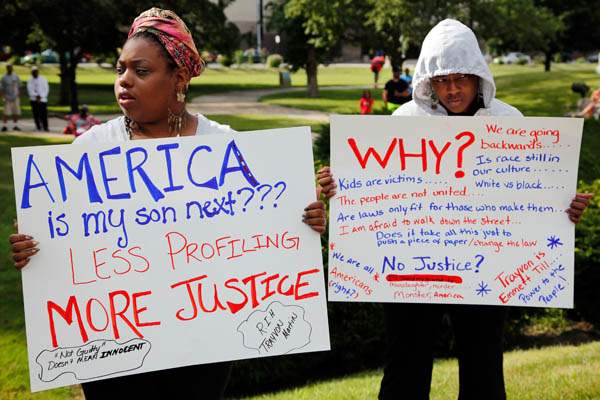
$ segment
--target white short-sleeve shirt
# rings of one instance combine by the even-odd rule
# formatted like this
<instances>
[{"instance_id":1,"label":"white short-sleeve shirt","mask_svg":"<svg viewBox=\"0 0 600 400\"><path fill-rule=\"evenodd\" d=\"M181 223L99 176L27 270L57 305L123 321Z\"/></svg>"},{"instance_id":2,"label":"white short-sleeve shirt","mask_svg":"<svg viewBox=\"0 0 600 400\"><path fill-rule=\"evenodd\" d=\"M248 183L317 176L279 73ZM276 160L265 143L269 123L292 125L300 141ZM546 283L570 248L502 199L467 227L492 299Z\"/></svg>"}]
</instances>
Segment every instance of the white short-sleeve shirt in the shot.
<instances>
[{"instance_id":1,"label":"white short-sleeve shirt","mask_svg":"<svg viewBox=\"0 0 600 400\"><path fill-rule=\"evenodd\" d=\"M116 118L108 121L102 124L93 126L91 129L75 139L73 143L106 142L110 142L129 141L129 136L125 127L125 121L123 116ZM196 114L198 122L196 131L196 135L211 134L234 133L237 131L231 129L229 125L223 125L211 120L200 114Z\"/></svg>"}]
</instances>

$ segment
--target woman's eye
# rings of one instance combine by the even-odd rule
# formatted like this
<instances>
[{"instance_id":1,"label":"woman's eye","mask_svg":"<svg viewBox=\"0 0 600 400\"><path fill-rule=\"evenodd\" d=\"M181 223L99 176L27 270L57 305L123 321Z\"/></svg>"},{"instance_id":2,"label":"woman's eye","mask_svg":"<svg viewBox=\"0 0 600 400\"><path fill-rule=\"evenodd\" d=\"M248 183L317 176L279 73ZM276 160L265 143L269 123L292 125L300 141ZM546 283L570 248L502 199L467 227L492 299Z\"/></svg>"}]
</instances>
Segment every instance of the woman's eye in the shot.
<instances>
[{"instance_id":1,"label":"woman's eye","mask_svg":"<svg viewBox=\"0 0 600 400\"><path fill-rule=\"evenodd\" d=\"M124 72L124 68L120 67L116 67L116 69L115 70L118 75L120 75Z\"/></svg>"},{"instance_id":2,"label":"woman's eye","mask_svg":"<svg viewBox=\"0 0 600 400\"><path fill-rule=\"evenodd\" d=\"M146 75L149 71L146 69L142 69L138 68L137 70L136 68L136 73L139 75Z\"/></svg>"}]
</instances>

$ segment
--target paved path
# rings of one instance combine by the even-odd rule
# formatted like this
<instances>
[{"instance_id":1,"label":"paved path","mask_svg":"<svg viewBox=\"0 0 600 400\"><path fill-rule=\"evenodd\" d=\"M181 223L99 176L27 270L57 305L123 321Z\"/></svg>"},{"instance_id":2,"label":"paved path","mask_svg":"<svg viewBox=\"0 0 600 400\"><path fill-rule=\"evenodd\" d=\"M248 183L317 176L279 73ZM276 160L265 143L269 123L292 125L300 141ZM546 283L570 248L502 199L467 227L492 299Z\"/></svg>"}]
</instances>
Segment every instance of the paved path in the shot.
<instances>
[{"instance_id":1,"label":"paved path","mask_svg":"<svg viewBox=\"0 0 600 400\"><path fill-rule=\"evenodd\" d=\"M291 88L282 88L236 91L200 96L193 99L188 105L188 110L193 113L200 113L206 115L233 115L254 114L314 120L320 122L329 122L329 113L320 111L306 110L267 104L259 102L260 97L272 94L305 91L306 87L293 87ZM18 125L23 132L7 132L15 134L27 134L39 136L62 136L62 131L66 125L66 120L55 117L49 117L49 132L36 132L34 121L30 118L21 119ZM327 86L319 89L324 90L359 89L371 88L368 86ZM101 121L107 121L121 115L115 114L113 115L97 115ZM10 120L6 126L12 131L13 124ZM6 133L0 131L0 135Z\"/></svg>"},{"instance_id":2,"label":"paved path","mask_svg":"<svg viewBox=\"0 0 600 400\"><path fill-rule=\"evenodd\" d=\"M268 115L317 120L323 122L327 122L329 118L329 113L318 111L306 110L267 104L259 102L260 97L272 94L305 91L306 87L293 87L291 88L263 89L259 90L237 91L228 92L211 95L206 95L194 98L188 106L190 111L197 112L207 115L255 114ZM371 88L368 86L329 86L320 88L321 90L362 89Z\"/></svg>"}]
</instances>

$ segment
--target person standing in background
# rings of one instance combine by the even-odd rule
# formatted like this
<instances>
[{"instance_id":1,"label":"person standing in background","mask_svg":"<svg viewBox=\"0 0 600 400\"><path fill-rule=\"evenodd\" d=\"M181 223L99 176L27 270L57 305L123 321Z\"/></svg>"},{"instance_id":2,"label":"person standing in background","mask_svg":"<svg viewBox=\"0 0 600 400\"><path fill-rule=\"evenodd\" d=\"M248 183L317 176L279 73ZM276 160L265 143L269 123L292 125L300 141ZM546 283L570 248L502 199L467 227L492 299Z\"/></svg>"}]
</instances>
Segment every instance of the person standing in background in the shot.
<instances>
[{"instance_id":1,"label":"person standing in background","mask_svg":"<svg viewBox=\"0 0 600 400\"><path fill-rule=\"evenodd\" d=\"M27 83L27 88L33 115L35 121L36 129L39 131L48 131L47 102L49 91L49 86L47 80L42 76L40 76L38 68L34 66L31 70L32 79L31 77Z\"/></svg>"},{"instance_id":2,"label":"person standing in background","mask_svg":"<svg viewBox=\"0 0 600 400\"><path fill-rule=\"evenodd\" d=\"M12 117L13 123L13 130L18 131L20 130L18 126L18 120L21 112L20 107L20 102L19 98L20 94L20 80L17 74L13 72L13 68L12 64L6 64L6 73L2 78L0 82L1 93L4 100L4 111L2 132L7 132L7 127L8 117Z\"/></svg>"},{"instance_id":3,"label":"person standing in background","mask_svg":"<svg viewBox=\"0 0 600 400\"><path fill-rule=\"evenodd\" d=\"M374 88L378 88L378 81L380 72L383 67L385 63L385 57L381 51L378 51L371 61L371 63L370 68L373 73L374 77Z\"/></svg>"},{"instance_id":4,"label":"person standing in background","mask_svg":"<svg viewBox=\"0 0 600 400\"><path fill-rule=\"evenodd\" d=\"M363 115L372 114L372 111L374 100L372 97L371 92L368 90L364 90L359 104L360 106L360 113Z\"/></svg>"}]
</instances>

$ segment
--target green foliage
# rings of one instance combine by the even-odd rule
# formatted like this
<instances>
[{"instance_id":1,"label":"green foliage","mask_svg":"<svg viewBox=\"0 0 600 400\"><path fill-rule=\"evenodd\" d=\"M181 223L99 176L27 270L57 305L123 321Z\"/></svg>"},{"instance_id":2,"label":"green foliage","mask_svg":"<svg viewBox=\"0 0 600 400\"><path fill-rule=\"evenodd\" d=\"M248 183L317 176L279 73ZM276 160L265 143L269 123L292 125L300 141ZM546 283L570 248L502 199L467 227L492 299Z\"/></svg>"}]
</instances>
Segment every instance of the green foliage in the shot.
<instances>
[{"instance_id":1,"label":"green foliage","mask_svg":"<svg viewBox=\"0 0 600 400\"><path fill-rule=\"evenodd\" d=\"M228 67L232 65L232 58L224 54L219 54L217 58L217 62L226 67Z\"/></svg>"},{"instance_id":2,"label":"green foliage","mask_svg":"<svg viewBox=\"0 0 600 400\"><path fill-rule=\"evenodd\" d=\"M586 120L584 124L583 135L580 153L580 160L578 174L578 179L585 184L590 184L597 179L600 179L600 165L598 162L598 155L600 151L600 121L594 120Z\"/></svg>"},{"instance_id":3,"label":"green foliage","mask_svg":"<svg viewBox=\"0 0 600 400\"><path fill-rule=\"evenodd\" d=\"M589 322L600 326L600 291L600 250L600 178L590 183L581 182L578 191L583 192L594 193L595 197L591 201L580 222L576 227L576 242L575 259L576 263L575 274L575 311L577 315Z\"/></svg>"},{"instance_id":4,"label":"green foliage","mask_svg":"<svg viewBox=\"0 0 600 400\"><path fill-rule=\"evenodd\" d=\"M390 57L392 65L400 67L411 44L419 46L426 34L435 24L449 15L449 7L450 3L436 0L415 1L409 0L369 0L363 3L368 4L368 9L363 16L367 26L372 27L376 34L376 43L385 50L386 54Z\"/></svg>"},{"instance_id":5,"label":"green foliage","mask_svg":"<svg viewBox=\"0 0 600 400\"><path fill-rule=\"evenodd\" d=\"M245 63L248 62L248 58L245 54L243 50L242 50L239 49L234 52L233 59L236 65L241 65Z\"/></svg>"},{"instance_id":6,"label":"green foliage","mask_svg":"<svg viewBox=\"0 0 600 400\"><path fill-rule=\"evenodd\" d=\"M313 152L316 162L324 166L326 165L330 165L330 125L328 124L321 125L320 134L314 142L313 147Z\"/></svg>"},{"instance_id":7,"label":"green foliage","mask_svg":"<svg viewBox=\"0 0 600 400\"><path fill-rule=\"evenodd\" d=\"M266 62L267 67L272 68L278 68L283 62L283 57L279 54L272 54L267 57Z\"/></svg>"}]
</instances>

